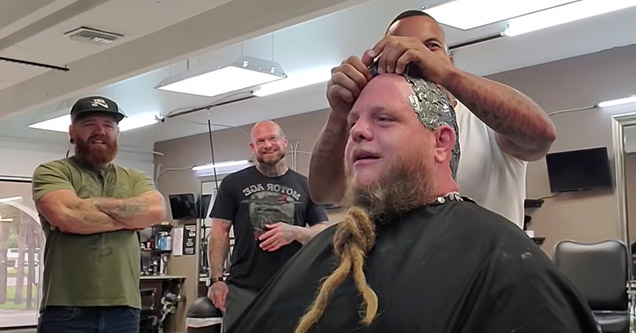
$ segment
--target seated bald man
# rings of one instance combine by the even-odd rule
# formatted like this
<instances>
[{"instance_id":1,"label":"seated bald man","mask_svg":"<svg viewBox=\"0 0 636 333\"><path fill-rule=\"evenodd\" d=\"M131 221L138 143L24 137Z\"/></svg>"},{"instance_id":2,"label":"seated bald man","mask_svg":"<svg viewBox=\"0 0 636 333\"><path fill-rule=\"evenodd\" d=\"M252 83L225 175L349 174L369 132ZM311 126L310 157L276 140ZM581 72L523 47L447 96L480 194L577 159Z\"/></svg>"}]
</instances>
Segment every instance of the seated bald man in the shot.
<instances>
[{"instance_id":1,"label":"seated bald man","mask_svg":"<svg viewBox=\"0 0 636 333\"><path fill-rule=\"evenodd\" d=\"M343 222L325 230L309 243L277 274L237 320L228 332L489 332L598 332L591 312L586 303L560 273L546 255L514 224L459 195L453 176L459 154L454 112L445 96L436 86L418 78L393 74L383 74L374 77L362 91L349 116L350 133L345 152L346 173L349 180L347 197L348 215Z\"/></svg>"}]
</instances>

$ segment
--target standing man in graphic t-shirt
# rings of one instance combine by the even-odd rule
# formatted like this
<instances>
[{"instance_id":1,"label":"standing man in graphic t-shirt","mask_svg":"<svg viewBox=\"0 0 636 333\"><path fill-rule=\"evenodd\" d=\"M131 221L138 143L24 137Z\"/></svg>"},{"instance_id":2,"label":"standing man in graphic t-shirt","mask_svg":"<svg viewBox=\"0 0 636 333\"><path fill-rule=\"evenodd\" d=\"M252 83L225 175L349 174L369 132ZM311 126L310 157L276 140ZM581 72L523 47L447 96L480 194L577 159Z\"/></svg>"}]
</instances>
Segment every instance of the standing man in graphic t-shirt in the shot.
<instances>
[{"instance_id":1,"label":"standing man in graphic t-shirt","mask_svg":"<svg viewBox=\"0 0 636 333\"><path fill-rule=\"evenodd\" d=\"M210 267L210 274L208 296L215 306L224 312L224 327L229 328L235 319L278 270L307 242L327 226L327 216L324 207L316 204L310 198L306 177L288 168L285 161L285 150L287 146L287 139L279 125L272 121L258 122L251 131L251 141L249 146L255 158L256 165L234 173L224 178L219 188L211 214L212 222L208 252ZM235 245L231 258L228 281L223 280L223 267L229 247L229 230L234 226Z\"/></svg>"},{"instance_id":2,"label":"standing man in graphic t-shirt","mask_svg":"<svg viewBox=\"0 0 636 333\"><path fill-rule=\"evenodd\" d=\"M124 117L115 102L105 97L95 96L79 99L71 108L70 142L75 145L75 156L42 164L34 170L32 192L46 238L42 287L42 298L38 329L39 333L54 332L74 333L85 332L106 332L121 333L138 332L141 303L139 287L140 263L140 249L136 229L141 229L158 223L165 217L165 205L163 197L157 190L148 176L139 171L119 166L113 163L117 150L118 124Z\"/></svg>"}]
</instances>

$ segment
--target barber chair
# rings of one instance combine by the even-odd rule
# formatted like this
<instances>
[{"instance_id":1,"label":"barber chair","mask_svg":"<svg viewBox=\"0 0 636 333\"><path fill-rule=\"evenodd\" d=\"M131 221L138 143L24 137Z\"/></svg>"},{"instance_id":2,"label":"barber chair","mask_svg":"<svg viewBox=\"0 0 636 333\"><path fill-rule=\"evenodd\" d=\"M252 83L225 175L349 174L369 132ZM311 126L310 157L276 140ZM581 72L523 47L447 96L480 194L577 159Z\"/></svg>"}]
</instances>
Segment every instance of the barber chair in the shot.
<instances>
[{"instance_id":1,"label":"barber chair","mask_svg":"<svg viewBox=\"0 0 636 333\"><path fill-rule=\"evenodd\" d=\"M603 333L629 333L630 328L629 300L627 291L628 277L628 265L631 261L628 257L628 249L622 242L615 240L607 240L601 242L589 244L570 241L561 241L555 246L554 261L558 267L566 276L588 303Z\"/></svg>"}]
</instances>

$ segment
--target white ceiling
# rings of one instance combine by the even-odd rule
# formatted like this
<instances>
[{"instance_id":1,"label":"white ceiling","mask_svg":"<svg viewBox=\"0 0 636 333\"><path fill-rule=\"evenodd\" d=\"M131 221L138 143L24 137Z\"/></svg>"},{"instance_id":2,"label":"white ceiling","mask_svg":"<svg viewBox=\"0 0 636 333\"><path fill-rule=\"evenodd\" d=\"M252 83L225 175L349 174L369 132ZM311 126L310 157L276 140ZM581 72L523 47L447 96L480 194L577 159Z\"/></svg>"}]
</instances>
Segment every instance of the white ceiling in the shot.
<instances>
[{"instance_id":1,"label":"white ceiling","mask_svg":"<svg viewBox=\"0 0 636 333\"><path fill-rule=\"evenodd\" d=\"M424 0L360 0L342 1L246 0L218 1L188 0L186 7L178 0L54 1L37 0L43 7L35 11L20 0L11 0L13 15L5 15L5 6L0 14L0 56L21 58L70 67L68 73L0 62L0 139L31 140L66 143L66 134L27 129L28 124L65 113L76 98L90 94L100 94L114 98L129 115L153 111L165 114L217 102L218 98L207 98L160 91L153 88L164 78L197 67L226 65L242 54L278 61L290 76L315 67L327 70L350 55L359 55L379 40L391 19L402 10L436 2ZM511 38L505 37L455 50L454 57L458 67L481 76L636 43L636 6L628 9ZM326 108L325 84L321 83L285 93L233 103L184 116L167 119L164 123L124 133L121 145L149 151L155 142L205 132L207 119L226 126L238 126L265 119L272 119ZM82 25L123 33L125 38L105 48L68 40L62 33ZM449 44L453 45L504 31L506 21L469 31L446 28ZM67 13L68 19L46 20L49 15L64 17L60 12ZM5 39L23 36L19 42L8 44Z\"/></svg>"}]
</instances>

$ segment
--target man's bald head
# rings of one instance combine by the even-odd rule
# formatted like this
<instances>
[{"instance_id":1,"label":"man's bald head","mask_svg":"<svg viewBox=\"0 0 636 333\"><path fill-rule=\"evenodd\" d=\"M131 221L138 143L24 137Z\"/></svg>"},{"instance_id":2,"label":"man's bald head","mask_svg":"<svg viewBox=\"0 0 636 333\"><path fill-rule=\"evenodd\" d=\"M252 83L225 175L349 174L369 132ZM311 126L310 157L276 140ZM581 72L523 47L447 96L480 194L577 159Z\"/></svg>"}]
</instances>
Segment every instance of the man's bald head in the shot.
<instances>
[{"instance_id":1,"label":"man's bald head","mask_svg":"<svg viewBox=\"0 0 636 333\"><path fill-rule=\"evenodd\" d=\"M251 138L253 140L254 140L255 134L259 134L263 132L273 132L273 131L277 132L280 137L284 136L284 134L282 128L275 122L270 120L266 120L266 121L257 122L252 128L250 132Z\"/></svg>"}]
</instances>

